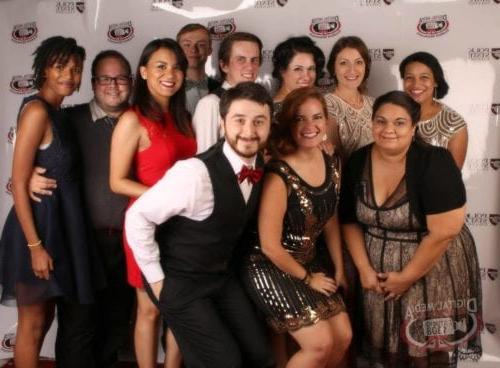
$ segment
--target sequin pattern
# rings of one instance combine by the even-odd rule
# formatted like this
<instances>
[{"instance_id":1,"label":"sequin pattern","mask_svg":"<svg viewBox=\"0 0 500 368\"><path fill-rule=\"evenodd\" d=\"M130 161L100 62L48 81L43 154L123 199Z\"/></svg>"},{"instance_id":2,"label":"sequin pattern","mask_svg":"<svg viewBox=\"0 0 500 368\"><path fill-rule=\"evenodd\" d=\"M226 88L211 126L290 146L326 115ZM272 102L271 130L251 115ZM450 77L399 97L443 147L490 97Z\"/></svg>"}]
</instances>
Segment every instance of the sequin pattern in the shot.
<instances>
[{"instance_id":1,"label":"sequin pattern","mask_svg":"<svg viewBox=\"0 0 500 368\"><path fill-rule=\"evenodd\" d=\"M327 296L313 290L303 282L280 270L261 252L259 244L256 243L251 254L246 262L244 279L253 299L266 316L268 322L277 332L293 331L305 326L316 323L320 320L329 318L345 309L342 299L337 293ZM322 272L329 273L320 266L321 262L316 257L316 240L328 220L333 216L338 200L338 195L340 180L340 161L337 157L331 158L325 155L326 169L325 183L318 187L313 187L305 183L284 161L273 161L268 166L268 171L279 175L285 182L289 191L286 214L284 220L282 238L282 245L295 259L311 272Z\"/></svg>"},{"instance_id":2,"label":"sequin pattern","mask_svg":"<svg viewBox=\"0 0 500 368\"><path fill-rule=\"evenodd\" d=\"M432 145L447 148L450 139L460 130L466 127L466 123L461 115L460 115L454 110L443 104L442 106L442 110L431 119L418 122L417 129L417 135L426 142Z\"/></svg>"}]
</instances>

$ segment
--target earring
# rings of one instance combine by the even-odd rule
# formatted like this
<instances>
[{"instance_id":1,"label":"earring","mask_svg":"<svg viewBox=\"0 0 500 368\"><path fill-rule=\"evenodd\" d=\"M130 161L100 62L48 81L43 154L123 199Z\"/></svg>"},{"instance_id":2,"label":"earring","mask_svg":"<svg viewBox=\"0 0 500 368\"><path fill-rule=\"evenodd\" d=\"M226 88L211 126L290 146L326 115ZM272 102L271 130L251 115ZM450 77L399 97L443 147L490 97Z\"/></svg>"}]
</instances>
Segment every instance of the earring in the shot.
<instances>
[{"instance_id":1,"label":"earring","mask_svg":"<svg viewBox=\"0 0 500 368\"><path fill-rule=\"evenodd\" d=\"M437 100L437 86L434 87L433 99L436 100Z\"/></svg>"}]
</instances>

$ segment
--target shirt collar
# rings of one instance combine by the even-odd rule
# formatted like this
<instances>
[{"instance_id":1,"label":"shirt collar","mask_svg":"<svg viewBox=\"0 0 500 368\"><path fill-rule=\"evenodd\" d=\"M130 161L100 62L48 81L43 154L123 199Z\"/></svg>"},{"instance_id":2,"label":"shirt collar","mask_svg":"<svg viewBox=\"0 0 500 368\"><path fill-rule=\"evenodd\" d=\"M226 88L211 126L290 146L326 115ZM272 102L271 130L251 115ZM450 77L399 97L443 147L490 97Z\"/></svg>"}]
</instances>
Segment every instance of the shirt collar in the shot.
<instances>
[{"instance_id":1,"label":"shirt collar","mask_svg":"<svg viewBox=\"0 0 500 368\"><path fill-rule=\"evenodd\" d=\"M95 100L96 99L92 99L89 104L92 120L94 122L107 116L106 112L99 106Z\"/></svg>"},{"instance_id":2,"label":"shirt collar","mask_svg":"<svg viewBox=\"0 0 500 368\"><path fill-rule=\"evenodd\" d=\"M190 80L186 78L185 83L186 81L186 90L192 89L193 88L208 89L208 80L207 76L205 76L200 80L198 81Z\"/></svg>"},{"instance_id":3,"label":"shirt collar","mask_svg":"<svg viewBox=\"0 0 500 368\"><path fill-rule=\"evenodd\" d=\"M237 174L240 172L243 165L251 166L255 168L256 159L257 155L256 155L252 158L252 162L250 163L245 162L233 149L229 144L228 144L226 140L223 145L223 154L225 155L229 162L235 174Z\"/></svg>"},{"instance_id":4,"label":"shirt collar","mask_svg":"<svg viewBox=\"0 0 500 368\"><path fill-rule=\"evenodd\" d=\"M224 81L221 87L226 90L231 88L234 86L230 85L227 81Z\"/></svg>"}]
</instances>

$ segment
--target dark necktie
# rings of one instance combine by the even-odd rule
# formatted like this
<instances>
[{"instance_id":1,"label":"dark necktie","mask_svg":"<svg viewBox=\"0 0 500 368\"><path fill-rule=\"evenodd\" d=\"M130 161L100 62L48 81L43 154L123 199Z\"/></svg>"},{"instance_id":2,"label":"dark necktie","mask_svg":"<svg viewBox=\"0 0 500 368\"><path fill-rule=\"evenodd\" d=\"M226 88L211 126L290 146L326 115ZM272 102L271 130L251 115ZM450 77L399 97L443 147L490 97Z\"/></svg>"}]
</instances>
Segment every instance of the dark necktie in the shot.
<instances>
[{"instance_id":1,"label":"dark necktie","mask_svg":"<svg viewBox=\"0 0 500 368\"><path fill-rule=\"evenodd\" d=\"M241 183L245 180L249 180L247 181L252 184L256 184L261 178L263 174L263 170L259 168L254 169L251 167L244 165L243 165L241 170L238 175L237 173L238 181L240 183Z\"/></svg>"},{"instance_id":2,"label":"dark necktie","mask_svg":"<svg viewBox=\"0 0 500 368\"><path fill-rule=\"evenodd\" d=\"M111 126L112 127L114 127L118 119L119 118L109 116L105 116L107 117L102 118L103 122Z\"/></svg>"}]
</instances>

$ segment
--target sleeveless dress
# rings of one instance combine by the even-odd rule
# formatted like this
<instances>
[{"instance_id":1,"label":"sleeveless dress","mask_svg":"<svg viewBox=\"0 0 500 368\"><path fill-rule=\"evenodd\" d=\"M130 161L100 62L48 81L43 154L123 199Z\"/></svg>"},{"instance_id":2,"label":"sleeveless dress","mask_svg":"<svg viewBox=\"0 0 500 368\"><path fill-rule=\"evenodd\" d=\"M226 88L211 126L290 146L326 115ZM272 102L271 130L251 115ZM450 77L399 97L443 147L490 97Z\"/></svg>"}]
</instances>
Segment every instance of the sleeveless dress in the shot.
<instances>
[{"instance_id":1,"label":"sleeveless dress","mask_svg":"<svg viewBox=\"0 0 500 368\"><path fill-rule=\"evenodd\" d=\"M147 131L151 143L149 147L141 151L136 152L134 159L134 174L137 181L149 187L153 186L177 161L192 157L196 152L196 141L194 137L190 137L183 134L177 129L170 114L165 114L164 121L164 127L150 120L141 114L138 108L134 106L133 111L137 114L140 123ZM124 231L124 245L127 269L127 279L130 285L136 288L142 288L143 284L142 275L129 246ZM135 199L130 199L128 207L132 205Z\"/></svg>"},{"instance_id":2,"label":"sleeveless dress","mask_svg":"<svg viewBox=\"0 0 500 368\"><path fill-rule=\"evenodd\" d=\"M329 116L336 119L339 131L339 137L341 144L342 157L346 159L356 150L372 142L373 141L372 132L372 127L371 118L374 99L369 96L363 95L363 106L359 109L355 109L339 97L333 93L328 93L324 95L328 111Z\"/></svg>"},{"instance_id":3,"label":"sleeveless dress","mask_svg":"<svg viewBox=\"0 0 500 368\"><path fill-rule=\"evenodd\" d=\"M42 102L47 110L52 130L53 140L47 148L37 150L34 165L46 168L45 176L57 180L57 187L51 196L45 196L41 202L31 201L32 212L37 232L46 250L53 259L54 267L48 280L43 280L36 277L32 269L30 250L13 207L7 217L0 242L0 301L6 305L28 305L42 302L54 297L65 297L82 304L92 303L94 299L94 290L104 285L104 277L83 209L83 201L78 172L79 158L76 141L72 134L66 114L62 111L54 109L39 96L33 95L24 99L21 108L31 101L37 100Z\"/></svg>"},{"instance_id":4,"label":"sleeveless dress","mask_svg":"<svg viewBox=\"0 0 500 368\"><path fill-rule=\"evenodd\" d=\"M302 281L280 270L263 254L256 238L249 256L245 262L243 278L252 299L264 314L269 325L278 333L297 330L303 327L311 325L337 314L345 309L341 296L337 293L327 296L312 289ZM335 213L337 204L340 181L340 161L337 156L331 157L324 154L326 173L324 183L317 187L309 186L285 161L275 160L268 163L266 171L280 176L286 185L289 192L283 226L282 245L296 260L310 272L322 272L333 275L323 268L323 264L316 256L316 240L327 222Z\"/></svg>"},{"instance_id":5,"label":"sleeveless dress","mask_svg":"<svg viewBox=\"0 0 500 368\"><path fill-rule=\"evenodd\" d=\"M371 291L363 290L363 302L366 337L365 353L370 356L370 360L391 367L410 366L409 358L423 358L427 367L456 367L458 359L478 360L481 356L480 331L482 327L481 314L481 285L478 261L474 241L466 226L450 244L443 256L427 274L415 283L397 300L384 301L384 296ZM407 172L395 190L383 204L379 205L375 202L371 165L371 154L368 148L360 179L354 182L348 179L343 183L350 188L342 191L343 198L353 198L354 206L346 211L355 211L355 219L363 228L366 248L370 263L376 272L399 272L407 265L414 255L427 231L420 215L412 208L408 187L408 170L414 169L407 164ZM435 154L427 164L431 168L426 172L434 172L432 178L425 173L418 181L419 186L427 188L438 180L443 181L442 187L449 188L449 192L438 189L430 201L419 194L420 207L434 206L431 213L438 213L462 206L456 202L458 187L462 186L462 196L465 202L465 194L459 171L454 167L455 175L449 170L454 163L448 152L441 150L446 154L445 161ZM433 355L434 352L446 352L446 364L442 362L443 356ZM345 203L341 203L341 216L344 212ZM349 163L345 174L352 169Z\"/></svg>"},{"instance_id":6,"label":"sleeveless dress","mask_svg":"<svg viewBox=\"0 0 500 368\"><path fill-rule=\"evenodd\" d=\"M457 132L466 127L466 123L461 115L446 105L442 104L442 110L432 118L427 120L417 122L417 136L431 145L440 147L447 148L449 141Z\"/></svg>"}]
</instances>

